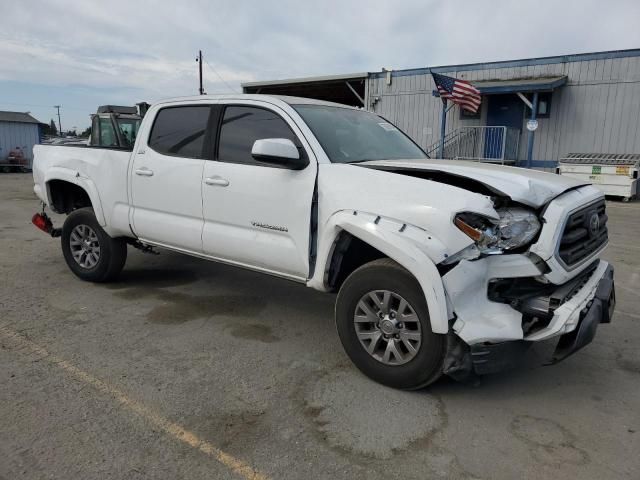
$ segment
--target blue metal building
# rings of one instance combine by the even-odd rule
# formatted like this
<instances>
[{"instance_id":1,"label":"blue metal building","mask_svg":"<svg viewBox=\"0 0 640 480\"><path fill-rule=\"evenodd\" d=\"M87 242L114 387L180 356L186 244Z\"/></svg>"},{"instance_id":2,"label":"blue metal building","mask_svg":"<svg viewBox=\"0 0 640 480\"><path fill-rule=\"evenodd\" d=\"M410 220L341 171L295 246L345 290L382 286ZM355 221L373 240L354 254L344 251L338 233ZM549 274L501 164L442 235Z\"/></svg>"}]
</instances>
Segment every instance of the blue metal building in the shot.
<instances>
[{"instance_id":1,"label":"blue metal building","mask_svg":"<svg viewBox=\"0 0 640 480\"><path fill-rule=\"evenodd\" d=\"M41 139L41 131L40 122L27 113L17 112L0 111L0 164L5 163L10 151L17 148L21 149L25 157L28 161L28 165L31 166L33 158L33 146L40 143Z\"/></svg>"},{"instance_id":2,"label":"blue metal building","mask_svg":"<svg viewBox=\"0 0 640 480\"><path fill-rule=\"evenodd\" d=\"M571 153L640 153L640 49L635 49L527 59L377 72L243 84L244 92L284 94L318 98L356 105L379 113L400 127L435 158L439 152L442 102L434 93L433 72L470 81L482 92L482 105L477 115L468 115L456 106L447 113L444 158L465 158L527 165L529 143L531 147L531 166L539 168L553 168L559 159ZM532 135L527 129L528 121L530 127L538 126Z\"/></svg>"}]
</instances>

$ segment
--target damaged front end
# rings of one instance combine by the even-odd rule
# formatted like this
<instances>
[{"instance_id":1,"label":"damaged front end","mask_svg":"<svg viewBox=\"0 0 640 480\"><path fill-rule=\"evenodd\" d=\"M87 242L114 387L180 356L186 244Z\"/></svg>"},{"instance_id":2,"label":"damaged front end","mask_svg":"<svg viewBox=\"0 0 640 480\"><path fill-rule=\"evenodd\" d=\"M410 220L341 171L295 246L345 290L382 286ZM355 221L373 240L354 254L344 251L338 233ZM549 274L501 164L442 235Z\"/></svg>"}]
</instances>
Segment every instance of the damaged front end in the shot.
<instances>
[{"instance_id":1,"label":"damaged front end","mask_svg":"<svg viewBox=\"0 0 640 480\"><path fill-rule=\"evenodd\" d=\"M532 278L499 279L488 283L489 300L512 308L516 312L507 322L515 327L509 332L503 332L504 337L518 337L517 326L521 327L522 337L515 339L504 338L501 342L494 339L476 342L469 337L474 333L468 329L463 333L465 327L458 318L448 339L448 351L444 367L444 373L458 380L467 381L478 375L495 373L525 364L537 366L554 364L568 357L591 342L600 323L610 323L616 303L613 267L606 262L598 260L588 270L563 285L544 285L537 289L533 289ZM499 322L510 317L495 318L494 328L500 328Z\"/></svg>"},{"instance_id":2,"label":"damaged front end","mask_svg":"<svg viewBox=\"0 0 640 480\"><path fill-rule=\"evenodd\" d=\"M606 244L601 240L606 231L589 231L587 221L598 216L606 223L601 199L585 206L583 199L576 199L577 205L567 207L563 201L557 202L565 210L558 215L559 206L553 204L538 217L533 211L518 207L497 209L500 219L490 219L465 212L455 217L454 224L466 235L474 240L473 248L467 248L443 261L443 280L452 321L444 372L459 380L468 380L478 375L493 373L524 363L551 364L564 359L586 345L593 339L598 324L610 322L615 304L613 269L607 262L598 259L597 255ZM574 264L568 266L551 261L569 245L574 252L587 252ZM575 219L584 219L584 226ZM597 248L592 247L594 242L599 242Z\"/></svg>"}]
</instances>

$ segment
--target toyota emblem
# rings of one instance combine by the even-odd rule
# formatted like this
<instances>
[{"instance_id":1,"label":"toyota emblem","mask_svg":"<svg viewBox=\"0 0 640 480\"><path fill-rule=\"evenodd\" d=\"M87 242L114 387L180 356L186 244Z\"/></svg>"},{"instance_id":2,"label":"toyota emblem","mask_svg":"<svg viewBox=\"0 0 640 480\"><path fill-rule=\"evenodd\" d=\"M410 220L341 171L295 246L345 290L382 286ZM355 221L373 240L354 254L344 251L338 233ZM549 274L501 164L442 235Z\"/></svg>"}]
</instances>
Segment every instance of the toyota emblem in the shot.
<instances>
[{"instance_id":1,"label":"toyota emblem","mask_svg":"<svg viewBox=\"0 0 640 480\"><path fill-rule=\"evenodd\" d=\"M600 222L598 213L593 213L590 218L589 221L589 232L591 236L595 236L599 233L600 227Z\"/></svg>"}]
</instances>

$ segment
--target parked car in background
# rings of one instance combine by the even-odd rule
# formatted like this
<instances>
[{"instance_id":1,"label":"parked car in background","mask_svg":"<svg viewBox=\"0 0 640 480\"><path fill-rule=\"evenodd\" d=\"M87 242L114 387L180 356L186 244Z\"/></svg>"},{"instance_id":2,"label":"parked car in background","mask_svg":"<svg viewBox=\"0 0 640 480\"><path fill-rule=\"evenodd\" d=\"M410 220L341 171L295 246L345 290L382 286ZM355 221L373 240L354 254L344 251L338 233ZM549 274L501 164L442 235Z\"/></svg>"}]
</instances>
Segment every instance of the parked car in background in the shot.
<instances>
[{"instance_id":1,"label":"parked car in background","mask_svg":"<svg viewBox=\"0 0 640 480\"><path fill-rule=\"evenodd\" d=\"M9 151L8 155L4 161L0 160L0 170L5 173L16 172L16 171L25 172L29 171L29 163L21 147L15 147Z\"/></svg>"}]
</instances>

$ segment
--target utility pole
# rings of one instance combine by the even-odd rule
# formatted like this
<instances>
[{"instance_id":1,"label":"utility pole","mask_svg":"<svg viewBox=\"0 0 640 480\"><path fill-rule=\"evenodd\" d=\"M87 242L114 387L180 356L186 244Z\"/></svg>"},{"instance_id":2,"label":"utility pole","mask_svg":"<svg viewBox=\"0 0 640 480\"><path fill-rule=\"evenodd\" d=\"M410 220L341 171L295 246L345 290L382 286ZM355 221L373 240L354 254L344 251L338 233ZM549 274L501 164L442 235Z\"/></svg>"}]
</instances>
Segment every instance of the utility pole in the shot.
<instances>
[{"instance_id":1,"label":"utility pole","mask_svg":"<svg viewBox=\"0 0 640 480\"><path fill-rule=\"evenodd\" d=\"M202 74L202 52L203 51L199 50L199 54L197 59L195 60L198 64L199 68L199 93L200 95L204 95L203 83Z\"/></svg>"},{"instance_id":2,"label":"utility pole","mask_svg":"<svg viewBox=\"0 0 640 480\"><path fill-rule=\"evenodd\" d=\"M62 135L62 130L60 116L60 105L57 105L53 107L57 109L58 122L59 132L60 135Z\"/></svg>"}]
</instances>

